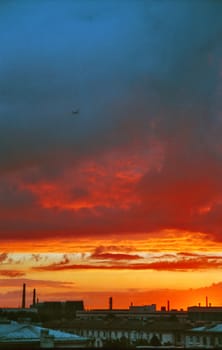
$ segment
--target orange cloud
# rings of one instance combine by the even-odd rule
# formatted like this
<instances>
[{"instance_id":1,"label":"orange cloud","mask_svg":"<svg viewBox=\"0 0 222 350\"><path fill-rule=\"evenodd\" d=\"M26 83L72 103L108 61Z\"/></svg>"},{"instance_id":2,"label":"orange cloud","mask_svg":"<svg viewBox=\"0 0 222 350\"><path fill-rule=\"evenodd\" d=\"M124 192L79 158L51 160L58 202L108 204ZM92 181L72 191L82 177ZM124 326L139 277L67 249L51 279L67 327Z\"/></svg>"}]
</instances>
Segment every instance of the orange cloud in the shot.
<instances>
[{"instance_id":1,"label":"orange cloud","mask_svg":"<svg viewBox=\"0 0 222 350\"><path fill-rule=\"evenodd\" d=\"M8 256L8 254L6 253L1 253L0 256L0 263L5 262L3 261L7 260Z\"/></svg>"},{"instance_id":2,"label":"orange cloud","mask_svg":"<svg viewBox=\"0 0 222 350\"><path fill-rule=\"evenodd\" d=\"M21 277L25 276L25 272L18 270L9 270L1 269L0 271L0 275L3 276L15 278L13 277Z\"/></svg>"},{"instance_id":3,"label":"orange cloud","mask_svg":"<svg viewBox=\"0 0 222 350\"><path fill-rule=\"evenodd\" d=\"M63 289L64 293L64 289L69 290L73 288L75 288L75 283L72 281L66 282L68 281L59 281L38 279L24 278L16 278L16 277L12 279L3 278L5 279L0 279L0 286L5 288L9 287L10 288L14 287L15 288L19 288L20 285L22 287L22 283L26 283L28 287L33 288L33 287L42 288L48 287L58 289ZM19 277L21 276L16 276Z\"/></svg>"},{"instance_id":4,"label":"orange cloud","mask_svg":"<svg viewBox=\"0 0 222 350\"><path fill-rule=\"evenodd\" d=\"M97 246L95 250L91 255L90 257L91 259L106 260L112 260L116 261L121 260L132 260L143 259L143 257L137 254L130 254L121 252L119 251L124 251L125 249L123 245L122 248L114 246L106 246L108 247L102 246ZM117 253L116 254L116 250L120 252Z\"/></svg>"},{"instance_id":5,"label":"orange cloud","mask_svg":"<svg viewBox=\"0 0 222 350\"><path fill-rule=\"evenodd\" d=\"M214 256L194 254L189 255L184 257L184 254L166 255L156 257L151 256L145 260L159 260L155 261L140 263L132 263L128 261L133 260L140 259L143 257L137 256L130 256L130 257L126 254L117 254L105 253L96 255L96 259L102 260L100 259L109 260L103 264L92 263L94 262L77 264L70 263L70 259L62 260L61 262L55 263L49 265L41 266L36 266L31 269L41 271L52 271L73 270L77 269L82 270L96 269L105 270L112 270L114 269L119 270L123 269L132 270L146 270L169 271L178 271L201 270L208 270L220 268L222 267L222 256ZM113 261L119 261L119 260L124 261L120 264ZM90 258L94 258L93 254Z\"/></svg>"},{"instance_id":6,"label":"orange cloud","mask_svg":"<svg viewBox=\"0 0 222 350\"><path fill-rule=\"evenodd\" d=\"M93 259L104 260L135 260L142 259L144 258L138 255L127 254L115 253L95 253L91 255L92 260Z\"/></svg>"}]
</instances>

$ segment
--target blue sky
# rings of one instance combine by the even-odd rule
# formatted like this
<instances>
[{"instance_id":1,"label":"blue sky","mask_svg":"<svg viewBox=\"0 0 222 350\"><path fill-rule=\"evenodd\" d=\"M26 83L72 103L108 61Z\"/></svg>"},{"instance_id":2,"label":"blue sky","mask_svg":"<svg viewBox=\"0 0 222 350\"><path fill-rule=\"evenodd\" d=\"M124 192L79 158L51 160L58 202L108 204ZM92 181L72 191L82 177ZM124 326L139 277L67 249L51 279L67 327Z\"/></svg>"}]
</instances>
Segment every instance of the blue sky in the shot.
<instances>
[{"instance_id":1,"label":"blue sky","mask_svg":"<svg viewBox=\"0 0 222 350\"><path fill-rule=\"evenodd\" d=\"M208 53L219 54L220 30L221 32L220 16L221 6L216 2L204 1L183 1L182 5L175 1L109 1L105 2L99 1L22 1L18 2L10 1L1 4L2 14L0 35L2 50L0 62L1 82L1 134L2 140L11 136L15 140L17 160L26 146L31 144L34 157L59 144L74 151L84 149L86 140L92 148L104 147L104 133L112 131L116 134L120 123L126 121L129 116L143 126L166 106L172 109L177 105L198 105L204 98L206 108L212 110L215 99L215 91L218 80L217 74L219 62L215 62L214 67L208 68ZM70 120L71 110L76 107L81 107L81 118L77 121ZM121 134L108 140L114 147L129 137ZM166 128L171 126L176 117L165 116ZM5 140L4 154L10 153L10 148ZM26 145L18 145L21 138ZM139 109L140 115L134 118Z\"/></svg>"}]
</instances>

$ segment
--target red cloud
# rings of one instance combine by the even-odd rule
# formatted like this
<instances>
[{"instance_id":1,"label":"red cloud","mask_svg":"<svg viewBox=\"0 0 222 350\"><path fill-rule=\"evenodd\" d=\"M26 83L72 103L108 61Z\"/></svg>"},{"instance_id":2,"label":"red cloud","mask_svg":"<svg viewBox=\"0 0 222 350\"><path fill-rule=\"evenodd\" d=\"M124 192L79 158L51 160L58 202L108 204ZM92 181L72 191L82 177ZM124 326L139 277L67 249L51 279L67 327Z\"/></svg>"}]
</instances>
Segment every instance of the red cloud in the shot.
<instances>
[{"instance_id":1,"label":"red cloud","mask_svg":"<svg viewBox=\"0 0 222 350\"><path fill-rule=\"evenodd\" d=\"M100 254L106 252L130 252L135 251L135 248L131 246L121 245L109 245L103 246L105 245L99 245L101 246L97 246L95 250L95 253Z\"/></svg>"},{"instance_id":2,"label":"red cloud","mask_svg":"<svg viewBox=\"0 0 222 350\"><path fill-rule=\"evenodd\" d=\"M47 280L32 279L24 278L19 278L7 279L3 278L5 279L0 279L0 286L3 287L15 287L22 286L23 283L25 283L30 287L39 287L37 288L51 287L57 289L57 288L61 289L72 289L76 283L72 282L59 281ZM19 277L21 276L16 276Z\"/></svg>"},{"instance_id":3,"label":"red cloud","mask_svg":"<svg viewBox=\"0 0 222 350\"><path fill-rule=\"evenodd\" d=\"M115 246L98 246L95 250L93 254L91 254L91 258L93 259L104 260L127 260L133 260L142 259L144 258L136 254L128 254L120 252L125 250L125 248L123 245L121 249L120 248L119 246L118 248ZM117 254L116 251L119 251Z\"/></svg>"},{"instance_id":4,"label":"red cloud","mask_svg":"<svg viewBox=\"0 0 222 350\"><path fill-rule=\"evenodd\" d=\"M97 254L99 253L95 253L91 255L91 258L95 259L104 260L133 260L142 259L144 258L138 255L123 254L119 253L105 253Z\"/></svg>"},{"instance_id":5,"label":"red cloud","mask_svg":"<svg viewBox=\"0 0 222 350\"><path fill-rule=\"evenodd\" d=\"M0 256L0 263L4 262L8 257L8 254L6 253L1 253Z\"/></svg>"},{"instance_id":6,"label":"red cloud","mask_svg":"<svg viewBox=\"0 0 222 350\"><path fill-rule=\"evenodd\" d=\"M15 239L42 239L50 237L106 237L114 235L125 237L131 234L136 235L142 233L158 232L165 229L184 230L195 233L199 232L210 234L217 240L221 240L222 190L222 166L219 157L208 149L206 145L199 146L196 142L192 118L184 129L183 120L177 121L177 126L181 133L169 136L164 133L155 140L157 146L152 147L151 143L144 140L139 141L136 145L129 143L128 149L121 148L101 154L90 161L82 160L72 166L67 166L62 177L37 179L23 175L17 180L10 178L11 182L16 182L17 189L13 195L17 195L21 192L27 191L34 195L38 200L26 203L15 211L10 205L6 208L3 202L0 213L1 231L5 233L0 238ZM150 149L149 153L139 154L141 149ZM73 178L75 178L75 186L73 189Z\"/></svg>"},{"instance_id":7,"label":"red cloud","mask_svg":"<svg viewBox=\"0 0 222 350\"><path fill-rule=\"evenodd\" d=\"M11 278L16 277L20 277L25 276L25 273L23 271L15 270L0 270L0 275L2 276L13 277Z\"/></svg>"}]
</instances>

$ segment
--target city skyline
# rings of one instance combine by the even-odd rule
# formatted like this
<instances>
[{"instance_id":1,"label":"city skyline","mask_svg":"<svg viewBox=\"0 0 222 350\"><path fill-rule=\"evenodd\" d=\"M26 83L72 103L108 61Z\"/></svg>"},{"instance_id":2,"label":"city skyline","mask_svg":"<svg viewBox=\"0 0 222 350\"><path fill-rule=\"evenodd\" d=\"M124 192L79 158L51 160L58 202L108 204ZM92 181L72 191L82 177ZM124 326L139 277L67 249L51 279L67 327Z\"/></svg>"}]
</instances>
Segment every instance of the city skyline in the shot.
<instances>
[{"instance_id":1,"label":"city skyline","mask_svg":"<svg viewBox=\"0 0 222 350\"><path fill-rule=\"evenodd\" d=\"M0 308L28 309L40 303L51 302L82 301L84 305L85 310L101 309L102 310L106 309L109 310L128 309L131 307L148 307L155 305L155 311L187 311L188 307L204 307L213 309L214 307L218 308L218 307L222 308L221 297L221 293L222 283L212 285L207 288L203 288L183 290L172 290L168 289L162 290L149 290L141 292L114 292L112 296L107 292L84 292L79 294L74 291L67 293L63 293L59 294L55 293L49 294L46 290L46 296L44 293L44 283L41 284L41 289L39 291L34 287L35 283L39 284L39 281L24 280L23 286L17 287L17 291L11 294L11 300L9 305L4 304L4 298L1 299ZM209 293L205 297L204 293ZM197 301L193 304L192 304L193 300ZM213 301L217 302L214 304L211 302ZM45 285L47 285L47 281L45 281ZM8 300L7 295L5 300ZM9 288L10 282L7 287Z\"/></svg>"},{"instance_id":2,"label":"city skyline","mask_svg":"<svg viewBox=\"0 0 222 350\"><path fill-rule=\"evenodd\" d=\"M213 305L221 305L222 236L221 232L222 202L222 104L222 4L217 1L166 0L162 2L142 0L118 1L85 0L45 2L22 0L18 2L2 1L0 5L0 40L1 44L0 73L0 303L6 306L16 306L19 294L18 285L25 283L39 292L40 300L80 298L86 300L87 308L105 306L110 295L118 302L118 307L129 305L131 301L137 304L150 304L155 295L158 307L173 299L172 307L179 308L204 302L206 294Z\"/></svg>"}]
</instances>

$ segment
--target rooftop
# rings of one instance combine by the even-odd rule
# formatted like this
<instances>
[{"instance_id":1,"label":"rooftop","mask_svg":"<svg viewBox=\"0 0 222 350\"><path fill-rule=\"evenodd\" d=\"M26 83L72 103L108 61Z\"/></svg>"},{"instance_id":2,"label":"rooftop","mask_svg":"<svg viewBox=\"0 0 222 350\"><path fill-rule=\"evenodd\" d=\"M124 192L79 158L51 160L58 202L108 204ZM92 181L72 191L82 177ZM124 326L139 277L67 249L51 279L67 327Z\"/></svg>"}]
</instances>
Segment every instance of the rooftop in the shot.
<instances>
[{"instance_id":1,"label":"rooftop","mask_svg":"<svg viewBox=\"0 0 222 350\"><path fill-rule=\"evenodd\" d=\"M13 321L9 323L1 324L0 331L0 343L19 342L24 342L26 341L31 342L40 341L40 336L45 335L51 337L56 341L63 341L71 342L69 341L78 342L85 342L89 339L74 334L63 332L58 330L54 330L37 326L27 323L20 323Z\"/></svg>"},{"instance_id":2,"label":"rooftop","mask_svg":"<svg viewBox=\"0 0 222 350\"><path fill-rule=\"evenodd\" d=\"M196 332L207 332L212 333L210 332L217 333L215 332L221 333L222 331L222 324L216 324L218 325L205 326L197 327L192 329L191 331Z\"/></svg>"}]
</instances>

